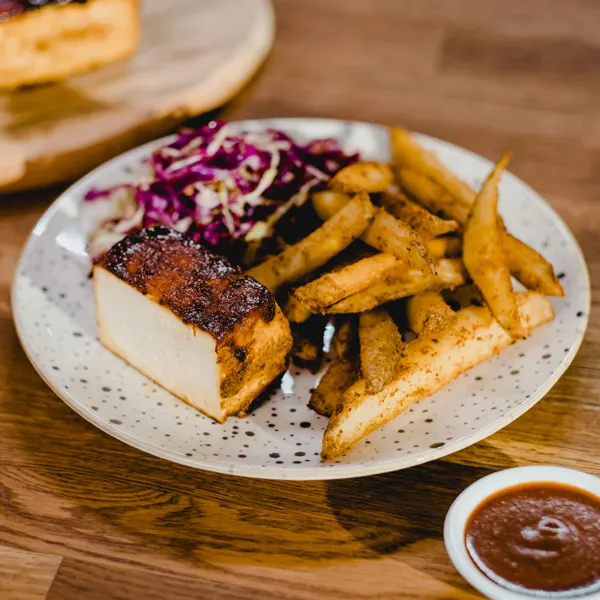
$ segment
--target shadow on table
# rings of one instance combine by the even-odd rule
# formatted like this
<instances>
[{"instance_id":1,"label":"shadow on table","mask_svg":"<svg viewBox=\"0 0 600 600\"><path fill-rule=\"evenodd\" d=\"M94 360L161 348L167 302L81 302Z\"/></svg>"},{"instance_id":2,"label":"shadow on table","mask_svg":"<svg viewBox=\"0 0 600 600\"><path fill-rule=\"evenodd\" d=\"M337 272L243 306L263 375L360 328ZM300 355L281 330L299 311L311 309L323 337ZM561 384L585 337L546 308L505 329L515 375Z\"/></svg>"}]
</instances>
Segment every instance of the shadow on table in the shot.
<instances>
[{"instance_id":1,"label":"shadow on table","mask_svg":"<svg viewBox=\"0 0 600 600\"><path fill-rule=\"evenodd\" d=\"M349 480L327 483L328 503L339 524L357 541L379 554L387 555L424 539L442 539L443 525L446 512L459 492L479 478L491 473L491 469L459 465L447 462L439 461L382 476L370 477L364 480Z\"/></svg>"},{"instance_id":2,"label":"shadow on table","mask_svg":"<svg viewBox=\"0 0 600 600\"><path fill-rule=\"evenodd\" d=\"M7 424L3 444L17 468L2 475L9 499L19 499L6 506L6 519L16 531L34 531L35 545L46 540L61 547L60 552L79 557L81 547L86 551L138 562L197 566L203 563L284 567L326 565L359 558L370 558L398 553L399 559L420 568L431 566L418 550L425 541L435 543L434 559L451 569L442 547L443 518L456 494L490 470L440 461L403 471L360 479L325 482L260 481L198 471L154 458L107 436L83 420L59 400L34 373L14 336L12 347L1 350L8 387L1 409ZM512 463L504 456L493 462L508 466Z\"/></svg>"}]
</instances>

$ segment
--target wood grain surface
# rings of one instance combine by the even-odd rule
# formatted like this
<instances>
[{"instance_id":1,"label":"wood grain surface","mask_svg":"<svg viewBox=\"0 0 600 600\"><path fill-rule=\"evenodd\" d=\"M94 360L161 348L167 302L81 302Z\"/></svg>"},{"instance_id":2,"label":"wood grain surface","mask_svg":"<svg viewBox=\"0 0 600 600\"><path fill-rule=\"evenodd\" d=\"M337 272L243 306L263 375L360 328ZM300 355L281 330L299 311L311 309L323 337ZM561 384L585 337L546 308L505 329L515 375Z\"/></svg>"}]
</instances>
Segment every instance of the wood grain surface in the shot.
<instances>
[{"instance_id":1,"label":"wood grain surface","mask_svg":"<svg viewBox=\"0 0 600 600\"><path fill-rule=\"evenodd\" d=\"M543 401L512 425L483 442L443 460L404 471L357 480L307 483L254 481L195 471L147 456L94 429L54 396L34 371L21 350L10 316L9 287L17 255L33 224L59 190L0 198L0 593L2 600L46 598L53 600L222 599L343 599L382 598L464 599L480 597L454 570L443 547L442 526L446 511L460 490L480 477L501 468L534 463L551 463L581 468L600 476L600 320L597 309L600 268L600 4L587 0L305 0L277 0L278 36L269 62L252 86L222 112L226 118L281 116L322 116L396 123L449 140L492 159L509 147L515 152L511 170L543 194L573 230L588 260L594 289L592 317L586 339L572 366Z\"/></svg>"},{"instance_id":2,"label":"wood grain surface","mask_svg":"<svg viewBox=\"0 0 600 600\"><path fill-rule=\"evenodd\" d=\"M25 88L19 91L0 94L0 190L30 189L78 177L99 164L136 145L165 133L188 118L213 109L231 98L246 84L264 60L272 45L274 33L273 10L268 0L142 0L142 37L140 47L132 58L56 84Z\"/></svg>"}]
</instances>

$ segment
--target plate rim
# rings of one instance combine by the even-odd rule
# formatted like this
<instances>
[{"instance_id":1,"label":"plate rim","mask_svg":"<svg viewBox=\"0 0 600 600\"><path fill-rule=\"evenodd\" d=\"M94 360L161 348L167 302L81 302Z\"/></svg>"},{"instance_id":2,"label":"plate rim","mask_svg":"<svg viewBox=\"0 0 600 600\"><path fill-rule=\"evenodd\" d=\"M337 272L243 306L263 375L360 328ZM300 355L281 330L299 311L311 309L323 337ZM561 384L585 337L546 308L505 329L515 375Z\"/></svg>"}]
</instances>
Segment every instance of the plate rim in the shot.
<instances>
[{"instance_id":1,"label":"plate rim","mask_svg":"<svg viewBox=\"0 0 600 600\"><path fill-rule=\"evenodd\" d=\"M474 433L458 439L415 458L409 457L359 464L334 465L328 468L311 468L292 470L282 467L271 466L267 469L259 466L236 465L223 461L221 465L194 460L170 451L166 451L132 434L119 430L82 405L70 392L54 384L48 370L36 360L29 340L25 333L24 320L17 297L17 282L28 254L39 237L36 233L45 230L48 222L60 208L60 203L77 194L97 172L123 160L129 155L145 152L172 139L177 134L170 134L135 147L101 164L73 183L54 200L37 221L29 234L18 259L11 285L12 316L17 336L28 359L40 377L63 402L92 425L114 438L138 450L159 458L195 469L242 477L269 480L310 481L344 479L387 473L427 463L453 454L482 441L512 423L539 402L559 380L572 363L583 341L588 327L591 304L591 284L587 262L577 240L563 219L545 199L525 182L509 171L506 175L531 195L537 206L549 216L570 243L579 261L584 282L585 307L583 326L576 331L576 336L570 348L554 371L530 397L506 415ZM387 125L373 122L342 119L300 117L272 117L229 121L235 127L243 127L251 123L290 124L309 121L314 124L352 124L387 129ZM481 161L492 164L488 159L472 151L442 139L416 132L411 132L419 139L431 141L450 150L457 150Z\"/></svg>"}]
</instances>

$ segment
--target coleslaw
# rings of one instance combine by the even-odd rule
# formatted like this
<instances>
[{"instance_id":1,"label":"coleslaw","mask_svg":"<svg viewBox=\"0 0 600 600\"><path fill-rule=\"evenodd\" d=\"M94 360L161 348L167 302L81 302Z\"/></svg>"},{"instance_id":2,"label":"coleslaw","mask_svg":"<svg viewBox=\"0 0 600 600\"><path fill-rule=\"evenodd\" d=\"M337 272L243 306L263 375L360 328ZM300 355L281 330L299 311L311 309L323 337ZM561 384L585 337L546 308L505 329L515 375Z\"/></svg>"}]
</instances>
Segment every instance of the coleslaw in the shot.
<instances>
[{"instance_id":1,"label":"coleslaw","mask_svg":"<svg viewBox=\"0 0 600 600\"><path fill-rule=\"evenodd\" d=\"M238 133L224 121L212 121L196 129L182 129L172 142L155 150L145 164L145 173L137 182L104 189L90 189L84 198L87 203L105 203L104 211L105 217L90 237L88 253L95 260L115 243L136 229L156 224L171 227L224 253L234 242L257 243L273 235L277 223L294 208L304 205L310 193L326 186L328 180L340 169L358 160L358 154L346 154L337 140L321 138L302 145L280 130L269 129L259 132Z\"/></svg>"}]
</instances>

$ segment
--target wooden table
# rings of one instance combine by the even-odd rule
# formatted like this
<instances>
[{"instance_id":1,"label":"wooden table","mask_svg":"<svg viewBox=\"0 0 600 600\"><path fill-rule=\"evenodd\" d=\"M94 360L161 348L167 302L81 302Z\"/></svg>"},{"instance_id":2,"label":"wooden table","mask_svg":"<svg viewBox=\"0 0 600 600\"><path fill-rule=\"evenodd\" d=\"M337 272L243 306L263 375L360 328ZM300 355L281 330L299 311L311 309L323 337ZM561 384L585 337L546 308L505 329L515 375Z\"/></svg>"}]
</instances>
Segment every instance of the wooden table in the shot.
<instances>
[{"instance_id":1,"label":"wooden table","mask_svg":"<svg viewBox=\"0 0 600 600\"><path fill-rule=\"evenodd\" d=\"M600 426L600 318L593 312L586 340L575 362L543 402L502 432L445 460L401 472L356 480L308 483L250 481L191 470L140 453L96 430L64 405L37 376L21 350L11 319L8 290L20 246L56 191L0 199L0 597L4 599L100 600L228 598L470 598L478 596L453 569L442 545L442 524L447 507L466 485L496 469L531 463L556 463L600 474L598 431ZM226 118L274 116L323 116L396 123L447 139L494 159L509 147L516 153L511 169L545 195L574 231L588 259L593 283L600 277L600 5L588 0L453 0L278 0L278 38L269 63L250 89L224 111Z\"/></svg>"}]
</instances>

